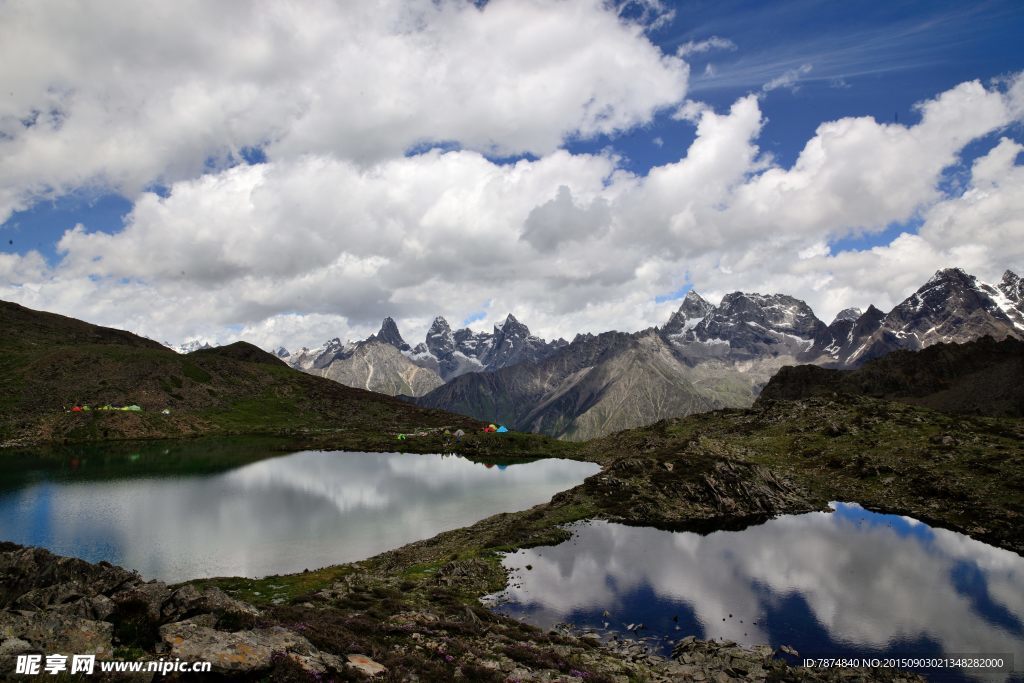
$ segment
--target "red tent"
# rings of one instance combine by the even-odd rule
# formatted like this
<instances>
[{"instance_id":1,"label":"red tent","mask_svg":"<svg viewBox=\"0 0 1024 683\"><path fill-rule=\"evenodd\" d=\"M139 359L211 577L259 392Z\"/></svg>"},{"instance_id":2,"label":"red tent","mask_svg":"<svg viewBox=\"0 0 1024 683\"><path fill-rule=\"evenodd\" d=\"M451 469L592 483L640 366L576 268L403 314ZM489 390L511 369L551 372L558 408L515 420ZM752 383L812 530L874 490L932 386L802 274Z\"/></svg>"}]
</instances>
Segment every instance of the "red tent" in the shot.
<instances>
[{"instance_id":1,"label":"red tent","mask_svg":"<svg viewBox=\"0 0 1024 683\"><path fill-rule=\"evenodd\" d=\"M82 412L82 408L76 405L71 410L71 412Z\"/></svg>"}]
</instances>

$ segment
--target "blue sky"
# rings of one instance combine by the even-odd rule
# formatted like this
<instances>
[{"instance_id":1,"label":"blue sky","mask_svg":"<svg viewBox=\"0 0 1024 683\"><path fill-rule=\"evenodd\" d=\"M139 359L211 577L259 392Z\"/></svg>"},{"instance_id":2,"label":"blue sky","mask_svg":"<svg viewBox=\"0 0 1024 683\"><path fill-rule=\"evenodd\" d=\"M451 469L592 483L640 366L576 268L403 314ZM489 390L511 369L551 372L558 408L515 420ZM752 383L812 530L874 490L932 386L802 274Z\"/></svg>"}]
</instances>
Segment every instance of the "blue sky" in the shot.
<instances>
[{"instance_id":1,"label":"blue sky","mask_svg":"<svg viewBox=\"0 0 1024 683\"><path fill-rule=\"evenodd\" d=\"M854 3L805 0L782 3L735 1L674 2L675 20L652 33L652 38L668 54L689 42L699 43L717 35L736 47L713 49L690 57L691 77L690 94L722 110L742 95L762 89L772 79L794 72L798 77L791 87L781 87L764 94L762 107L767 123L759 143L782 164L790 165L821 122L848 116L871 116L881 121L915 122L920 118L913 105L958 83L977 78L994 78L1020 70L1024 62L1024 7L1018 2L878 2ZM675 159L694 139L694 127L664 111L651 124L622 135L569 144L570 150L593 151L610 146L628 159L626 166L640 172ZM835 250L860 249L887 243L902 230L916 231L918 220L894 224L882 233L835 241ZM965 165L988 147L977 143L964 156ZM1007 133L1021 141L1022 129L1019 124Z\"/></svg>"},{"instance_id":2,"label":"blue sky","mask_svg":"<svg viewBox=\"0 0 1024 683\"><path fill-rule=\"evenodd\" d=\"M940 267L960 265L989 280L1020 264L1019 185L1024 8L1019 2L645 2L586 0L467 3L388 0L372 13L328 2L287 9L268 2L233 8L114 5L90 14L46 0L0 7L0 81L9 96L0 105L0 258L0 297L174 340L247 336L267 346L313 342L318 336L363 336L392 314L413 339L438 314L485 329L511 312L548 337L659 325L689 288L714 298L733 290L784 291L809 301L824 319L845 306L892 306Z\"/></svg>"}]
</instances>

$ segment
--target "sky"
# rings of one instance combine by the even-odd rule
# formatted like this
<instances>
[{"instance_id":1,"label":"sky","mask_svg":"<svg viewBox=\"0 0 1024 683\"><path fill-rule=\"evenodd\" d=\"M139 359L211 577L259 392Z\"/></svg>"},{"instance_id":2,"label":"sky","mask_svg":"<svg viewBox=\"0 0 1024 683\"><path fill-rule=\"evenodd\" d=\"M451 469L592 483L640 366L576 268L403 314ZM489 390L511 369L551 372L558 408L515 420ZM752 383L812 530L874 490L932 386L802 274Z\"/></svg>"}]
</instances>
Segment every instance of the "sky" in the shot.
<instances>
[{"instance_id":1,"label":"sky","mask_svg":"<svg viewBox=\"0 0 1024 683\"><path fill-rule=\"evenodd\" d=\"M630 331L663 324L691 288L715 303L731 291L790 294L806 301L826 323L845 307L890 309L941 268L959 266L988 282L1024 268L1024 9L1020 2L785 2L617 0L384 0L378 3L100 0L87 6L50 0L0 2L0 298L179 344L193 339L225 344L242 338L267 348L315 346L332 337L362 339L392 315L408 341L419 342L435 315L485 330L511 313L547 339L615 329Z\"/></svg>"}]
</instances>

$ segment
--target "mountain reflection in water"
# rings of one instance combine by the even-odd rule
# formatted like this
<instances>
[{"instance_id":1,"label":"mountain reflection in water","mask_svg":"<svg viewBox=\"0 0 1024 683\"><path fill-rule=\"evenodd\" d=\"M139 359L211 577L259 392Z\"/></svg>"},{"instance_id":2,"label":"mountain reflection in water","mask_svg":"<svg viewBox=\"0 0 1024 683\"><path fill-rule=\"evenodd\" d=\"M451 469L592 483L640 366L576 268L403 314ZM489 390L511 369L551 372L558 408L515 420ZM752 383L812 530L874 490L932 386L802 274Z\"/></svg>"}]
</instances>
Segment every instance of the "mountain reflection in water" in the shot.
<instances>
[{"instance_id":1,"label":"mountain reflection in water","mask_svg":"<svg viewBox=\"0 0 1024 683\"><path fill-rule=\"evenodd\" d=\"M521 510L550 499L555 493L573 487L598 470L598 465L567 460L544 460L494 467L453 456L325 452L302 452L253 462L221 473L132 477L119 467L111 478L79 478L41 473L42 480L26 477L12 488L0 488L0 539L41 547L92 561L105 560L142 572L143 576L174 581L211 576L259 576L300 571L359 559L480 520L495 513Z\"/></svg>"},{"instance_id":2,"label":"mountain reflection in water","mask_svg":"<svg viewBox=\"0 0 1024 683\"><path fill-rule=\"evenodd\" d=\"M722 638L745 644L793 645L802 656L827 655L863 656L1013 653L1017 671L1024 667L1024 558L948 530L936 529L906 517L872 513L855 504L833 503L834 512L784 516L738 532L680 533L601 522L573 525L574 538L557 546L527 549L506 556L505 565L514 570L509 589L495 597L500 611L546 628L561 622L637 637L647 637L666 654L676 640L691 634L708 639Z\"/></svg>"}]
</instances>

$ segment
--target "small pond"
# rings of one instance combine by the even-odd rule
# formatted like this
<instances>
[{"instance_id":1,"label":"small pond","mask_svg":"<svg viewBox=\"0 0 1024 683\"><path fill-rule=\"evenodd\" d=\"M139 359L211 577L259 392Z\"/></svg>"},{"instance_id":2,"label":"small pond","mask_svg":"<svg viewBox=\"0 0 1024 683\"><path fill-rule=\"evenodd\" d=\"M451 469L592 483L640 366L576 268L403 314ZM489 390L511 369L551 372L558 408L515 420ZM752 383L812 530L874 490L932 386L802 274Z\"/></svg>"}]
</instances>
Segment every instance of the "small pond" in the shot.
<instances>
[{"instance_id":1,"label":"small pond","mask_svg":"<svg viewBox=\"0 0 1024 683\"><path fill-rule=\"evenodd\" d=\"M505 565L514 571L508 590L488 599L499 611L547 629L562 622L609 637L643 639L655 649L669 655L673 643L690 634L705 639L724 639L746 644L792 645L802 656L932 656L958 654L1008 654L1014 656L1014 670L1024 669L1024 558L951 531L934 528L906 517L873 513L855 504L835 503L833 511L780 517L740 531L720 531L704 535L594 522L572 525L573 538L559 545L523 550L506 556ZM930 680L962 678L961 674L929 672Z\"/></svg>"},{"instance_id":2,"label":"small pond","mask_svg":"<svg viewBox=\"0 0 1024 683\"><path fill-rule=\"evenodd\" d=\"M297 452L283 455L253 445L155 444L110 453L94 448L42 454L12 454L0 467L0 539L43 548L92 561L106 560L139 571L146 577L175 581L214 576L260 576L293 572L362 559L447 530L465 526L497 513L518 511L549 500L555 493L573 487L598 470L595 464L553 459L501 464L476 462L457 456L326 452Z\"/></svg>"}]
</instances>

